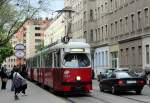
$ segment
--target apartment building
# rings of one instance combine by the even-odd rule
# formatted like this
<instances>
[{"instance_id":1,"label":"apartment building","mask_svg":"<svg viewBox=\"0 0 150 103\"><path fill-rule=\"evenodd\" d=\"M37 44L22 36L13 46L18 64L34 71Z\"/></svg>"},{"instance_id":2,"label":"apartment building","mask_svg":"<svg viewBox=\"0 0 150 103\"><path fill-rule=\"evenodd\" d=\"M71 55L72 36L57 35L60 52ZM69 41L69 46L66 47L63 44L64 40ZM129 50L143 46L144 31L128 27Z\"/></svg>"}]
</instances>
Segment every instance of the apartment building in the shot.
<instances>
[{"instance_id":1,"label":"apartment building","mask_svg":"<svg viewBox=\"0 0 150 103\"><path fill-rule=\"evenodd\" d=\"M46 46L58 40L59 39L61 39L65 34L65 25L64 27L65 21L65 17L63 13L58 14L54 19L53 17L53 19L47 28L45 29L44 34L44 46Z\"/></svg>"},{"instance_id":2,"label":"apartment building","mask_svg":"<svg viewBox=\"0 0 150 103\"><path fill-rule=\"evenodd\" d=\"M44 47L44 30L48 27L49 23L50 20L47 18L44 20L40 18L36 18L38 19L32 19L27 21L24 27L26 28L26 58L28 58L32 56L38 51L42 48Z\"/></svg>"},{"instance_id":3,"label":"apartment building","mask_svg":"<svg viewBox=\"0 0 150 103\"><path fill-rule=\"evenodd\" d=\"M84 22L80 22L81 28L80 26L81 31L77 33L75 33L79 30L73 25L77 25L78 24L74 22L77 18L76 16L72 16L72 33L73 37L86 38L87 42L91 44L92 50L92 55L94 55L93 62L93 67L96 73L107 68L114 68L125 67L134 69L138 71L146 68L150 68L150 54L149 56L150 48L149 49L150 41L149 37L150 27L150 1L148 0L65 0L65 6L68 6L76 8L75 11L78 11L77 16L79 16L78 18L83 18L82 21ZM80 12L77 8L80 6L84 6L82 7L84 8L80 7L81 8ZM82 36L77 36L80 35Z\"/></svg>"}]
</instances>

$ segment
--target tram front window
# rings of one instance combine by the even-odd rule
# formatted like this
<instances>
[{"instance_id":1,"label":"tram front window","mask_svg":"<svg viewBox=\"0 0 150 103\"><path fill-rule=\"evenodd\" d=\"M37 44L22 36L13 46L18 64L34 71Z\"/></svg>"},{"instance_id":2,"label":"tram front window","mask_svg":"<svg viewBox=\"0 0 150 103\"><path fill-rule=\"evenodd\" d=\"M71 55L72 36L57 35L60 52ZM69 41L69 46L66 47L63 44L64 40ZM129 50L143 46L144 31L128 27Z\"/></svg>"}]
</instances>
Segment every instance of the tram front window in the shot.
<instances>
[{"instance_id":1,"label":"tram front window","mask_svg":"<svg viewBox=\"0 0 150 103\"><path fill-rule=\"evenodd\" d=\"M73 68L78 67L85 67L90 66L90 61L86 54L79 54L75 53L77 54L74 53L72 54L66 54L64 58L64 66L67 67L75 67Z\"/></svg>"}]
</instances>

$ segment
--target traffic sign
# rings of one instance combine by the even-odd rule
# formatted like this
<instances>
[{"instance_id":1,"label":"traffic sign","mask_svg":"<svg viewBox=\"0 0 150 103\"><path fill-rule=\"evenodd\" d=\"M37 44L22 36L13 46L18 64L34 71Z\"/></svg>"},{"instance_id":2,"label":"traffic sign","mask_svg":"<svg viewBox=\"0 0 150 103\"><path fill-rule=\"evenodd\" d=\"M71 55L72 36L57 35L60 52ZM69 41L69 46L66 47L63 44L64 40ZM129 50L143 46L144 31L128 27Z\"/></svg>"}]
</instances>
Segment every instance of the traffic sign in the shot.
<instances>
[{"instance_id":1,"label":"traffic sign","mask_svg":"<svg viewBox=\"0 0 150 103\"><path fill-rule=\"evenodd\" d=\"M25 52L21 50L17 50L15 53L15 55L16 57L21 59L22 58L25 56Z\"/></svg>"},{"instance_id":2,"label":"traffic sign","mask_svg":"<svg viewBox=\"0 0 150 103\"><path fill-rule=\"evenodd\" d=\"M14 48L16 50L24 50L25 48L25 46L23 44L19 43L20 44L16 44Z\"/></svg>"}]
</instances>

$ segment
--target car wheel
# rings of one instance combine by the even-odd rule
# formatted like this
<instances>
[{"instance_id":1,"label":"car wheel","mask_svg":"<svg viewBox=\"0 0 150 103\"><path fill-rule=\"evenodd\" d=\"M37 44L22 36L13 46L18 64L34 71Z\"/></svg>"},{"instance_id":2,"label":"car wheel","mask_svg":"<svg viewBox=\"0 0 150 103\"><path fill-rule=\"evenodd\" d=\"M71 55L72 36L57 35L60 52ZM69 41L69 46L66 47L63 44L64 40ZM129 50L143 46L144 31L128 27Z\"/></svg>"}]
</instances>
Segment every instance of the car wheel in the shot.
<instances>
[{"instance_id":1,"label":"car wheel","mask_svg":"<svg viewBox=\"0 0 150 103\"><path fill-rule=\"evenodd\" d=\"M142 90L136 90L136 94L140 95Z\"/></svg>"},{"instance_id":2,"label":"car wheel","mask_svg":"<svg viewBox=\"0 0 150 103\"><path fill-rule=\"evenodd\" d=\"M104 92L104 90L102 84L99 84L100 91L103 92Z\"/></svg>"},{"instance_id":3,"label":"car wheel","mask_svg":"<svg viewBox=\"0 0 150 103\"><path fill-rule=\"evenodd\" d=\"M116 91L115 86L112 86L112 91L111 89L112 94L116 94Z\"/></svg>"}]
</instances>

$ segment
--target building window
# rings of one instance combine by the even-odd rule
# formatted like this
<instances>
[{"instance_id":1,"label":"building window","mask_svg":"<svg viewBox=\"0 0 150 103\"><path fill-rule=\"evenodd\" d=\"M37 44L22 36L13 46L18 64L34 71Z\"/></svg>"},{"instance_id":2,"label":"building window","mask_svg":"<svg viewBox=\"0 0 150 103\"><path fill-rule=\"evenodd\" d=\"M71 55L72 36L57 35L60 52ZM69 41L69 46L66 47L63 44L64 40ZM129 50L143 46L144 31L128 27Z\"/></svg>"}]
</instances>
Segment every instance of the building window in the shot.
<instances>
[{"instance_id":1,"label":"building window","mask_svg":"<svg viewBox=\"0 0 150 103\"><path fill-rule=\"evenodd\" d=\"M41 39L35 39L36 44L37 43L41 42Z\"/></svg>"},{"instance_id":2,"label":"building window","mask_svg":"<svg viewBox=\"0 0 150 103\"><path fill-rule=\"evenodd\" d=\"M128 66L128 65L129 61L128 63L129 57L129 50L130 49L126 48L126 66Z\"/></svg>"},{"instance_id":3,"label":"building window","mask_svg":"<svg viewBox=\"0 0 150 103\"><path fill-rule=\"evenodd\" d=\"M106 25L105 24L106 36L105 38L108 38L108 26Z\"/></svg>"},{"instance_id":4,"label":"building window","mask_svg":"<svg viewBox=\"0 0 150 103\"><path fill-rule=\"evenodd\" d=\"M97 9L95 9L95 20L97 20Z\"/></svg>"},{"instance_id":5,"label":"building window","mask_svg":"<svg viewBox=\"0 0 150 103\"><path fill-rule=\"evenodd\" d=\"M125 32L128 32L128 17L125 17Z\"/></svg>"},{"instance_id":6,"label":"building window","mask_svg":"<svg viewBox=\"0 0 150 103\"><path fill-rule=\"evenodd\" d=\"M113 23L111 23L110 34L112 38L113 36Z\"/></svg>"},{"instance_id":7,"label":"building window","mask_svg":"<svg viewBox=\"0 0 150 103\"><path fill-rule=\"evenodd\" d=\"M139 11L138 14L138 29L141 29L141 11Z\"/></svg>"},{"instance_id":8,"label":"building window","mask_svg":"<svg viewBox=\"0 0 150 103\"><path fill-rule=\"evenodd\" d=\"M118 24L116 20L115 22L115 35L117 35L118 31Z\"/></svg>"},{"instance_id":9,"label":"building window","mask_svg":"<svg viewBox=\"0 0 150 103\"><path fill-rule=\"evenodd\" d=\"M38 27L35 27L35 30L40 30L42 28Z\"/></svg>"},{"instance_id":10,"label":"building window","mask_svg":"<svg viewBox=\"0 0 150 103\"><path fill-rule=\"evenodd\" d=\"M93 10L90 10L90 19L92 22L93 18Z\"/></svg>"},{"instance_id":11,"label":"building window","mask_svg":"<svg viewBox=\"0 0 150 103\"><path fill-rule=\"evenodd\" d=\"M111 53L112 57L112 68L117 68L118 66L118 52L113 52Z\"/></svg>"},{"instance_id":12,"label":"building window","mask_svg":"<svg viewBox=\"0 0 150 103\"><path fill-rule=\"evenodd\" d=\"M91 30L91 35L90 36L92 42L93 40L93 30Z\"/></svg>"},{"instance_id":13,"label":"building window","mask_svg":"<svg viewBox=\"0 0 150 103\"><path fill-rule=\"evenodd\" d=\"M87 31L84 31L84 38L87 39L86 37L87 35Z\"/></svg>"},{"instance_id":14,"label":"building window","mask_svg":"<svg viewBox=\"0 0 150 103\"><path fill-rule=\"evenodd\" d=\"M142 47L140 46L138 46L138 54L139 58L138 56L139 60L139 63L138 63L141 67L142 61Z\"/></svg>"},{"instance_id":15,"label":"building window","mask_svg":"<svg viewBox=\"0 0 150 103\"><path fill-rule=\"evenodd\" d=\"M120 49L120 62L121 66L122 66L124 62L123 49Z\"/></svg>"},{"instance_id":16,"label":"building window","mask_svg":"<svg viewBox=\"0 0 150 103\"><path fill-rule=\"evenodd\" d=\"M100 14L100 7L98 7L98 19L100 16L99 17Z\"/></svg>"},{"instance_id":17,"label":"building window","mask_svg":"<svg viewBox=\"0 0 150 103\"><path fill-rule=\"evenodd\" d=\"M117 2L119 1L115 0L114 0L115 8L116 10L118 6Z\"/></svg>"},{"instance_id":18,"label":"building window","mask_svg":"<svg viewBox=\"0 0 150 103\"><path fill-rule=\"evenodd\" d=\"M104 66L104 52L102 52L102 66Z\"/></svg>"},{"instance_id":19,"label":"building window","mask_svg":"<svg viewBox=\"0 0 150 103\"><path fill-rule=\"evenodd\" d=\"M86 21L86 11L84 11L84 18Z\"/></svg>"},{"instance_id":20,"label":"building window","mask_svg":"<svg viewBox=\"0 0 150 103\"><path fill-rule=\"evenodd\" d=\"M100 40L100 28L98 28L98 40Z\"/></svg>"},{"instance_id":21,"label":"building window","mask_svg":"<svg viewBox=\"0 0 150 103\"><path fill-rule=\"evenodd\" d=\"M120 34L124 33L123 32L123 19L120 19Z\"/></svg>"},{"instance_id":22,"label":"building window","mask_svg":"<svg viewBox=\"0 0 150 103\"><path fill-rule=\"evenodd\" d=\"M135 67L135 47L132 47L132 63Z\"/></svg>"},{"instance_id":23,"label":"building window","mask_svg":"<svg viewBox=\"0 0 150 103\"><path fill-rule=\"evenodd\" d=\"M132 14L131 17L131 30L133 33L134 29L134 14Z\"/></svg>"},{"instance_id":24,"label":"building window","mask_svg":"<svg viewBox=\"0 0 150 103\"><path fill-rule=\"evenodd\" d=\"M101 39L103 39L104 32L103 27L102 25L101 30Z\"/></svg>"},{"instance_id":25,"label":"building window","mask_svg":"<svg viewBox=\"0 0 150 103\"><path fill-rule=\"evenodd\" d=\"M146 45L146 64L149 64L149 58L150 60L149 55L149 45Z\"/></svg>"},{"instance_id":26,"label":"building window","mask_svg":"<svg viewBox=\"0 0 150 103\"><path fill-rule=\"evenodd\" d=\"M101 11L103 14L104 9L102 4L101 7Z\"/></svg>"},{"instance_id":27,"label":"building window","mask_svg":"<svg viewBox=\"0 0 150 103\"><path fill-rule=\"evenodd\" d=\"M148 8L146 8L144 9L145 21L145 26L148 26L149 24L149 19Z\"/></svg>"},{"instance_id":28,"label":"building window","mask_svg":"<svg viewBox=\"0 0 150 103\"><path fill-rule=\"evenodd\" d=\"M95 39L97 42L98 38L97 33L97 29L95 29L95 33L96 37Z\"/></svg>"},{"instance_id":29,"label":"building window","mask_svg":"<svg viewBox=\"0 0 150 103\"><path fill-rule=\"evenodd\" d=\"M99 61L100 67L102 65L101 62L102 61L101 58L102 60L101 56L101 52L99 52Z\"/></svg>"},{"instance_id":30,"label":"building window","mask_svg":"<svg viewBox=\"0 0 150 103\"><path fill-rule=\"evenodd\" d=\"M108 51L105 51L106 57L106 66L108 66Z\"/></svg>"},{"instance_id":31,"label":"building window","mask_svg":"<svg viewBox=\"0 0 150 103\"><path fill-rule=\"evenodd\" d=\"M35 33L35 36L41 36L41 34L39 33Z\"/></svg>"},{"instance_id":32,"label":"building window","mask_svg":"<svg viewBox=\"0 0 150 103\"><path fill-rule=\"evenodd\" d=\"M110 0L110 7L112 11L113 9L113 0Z\"/></svg>"},{"instance_id":33,"label":"building window","mask_svg":"<svg viewBox=\"0 0 150 103\"><path fill-rule=\"evenodd\" d=\"M105 3L105 10L107 13L108 7L107 5L108 5L106 1Z\"/></svg>"}]
</instances>

